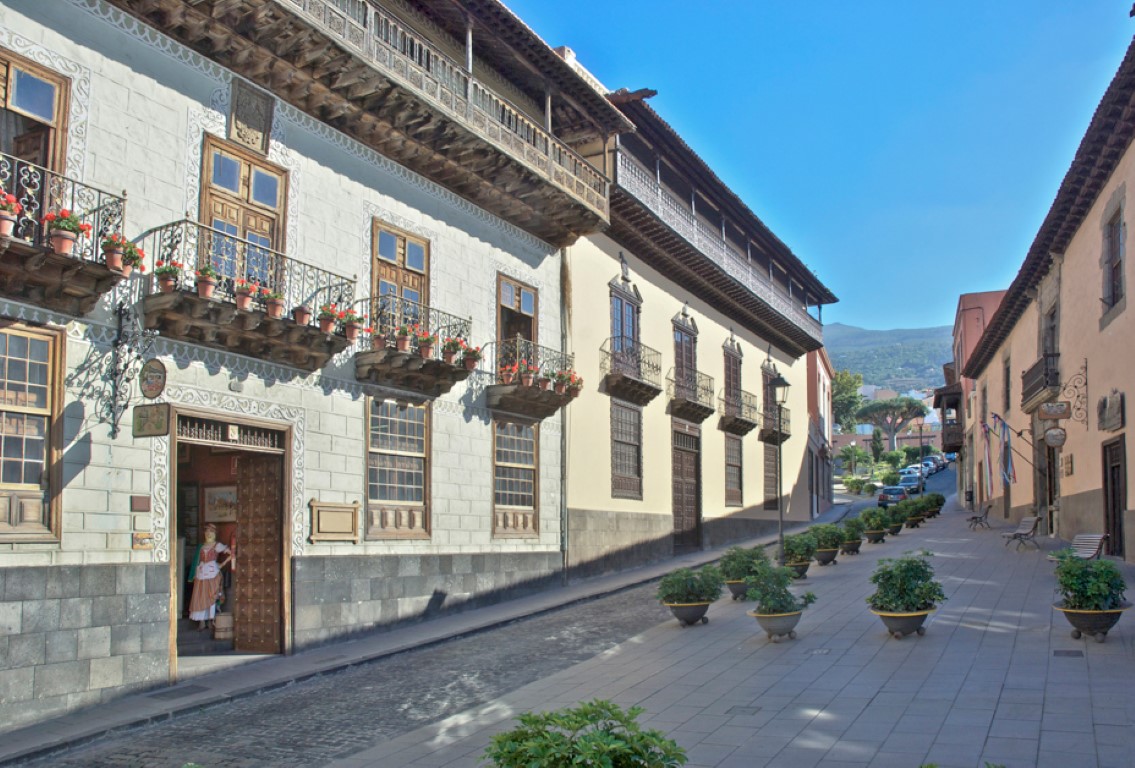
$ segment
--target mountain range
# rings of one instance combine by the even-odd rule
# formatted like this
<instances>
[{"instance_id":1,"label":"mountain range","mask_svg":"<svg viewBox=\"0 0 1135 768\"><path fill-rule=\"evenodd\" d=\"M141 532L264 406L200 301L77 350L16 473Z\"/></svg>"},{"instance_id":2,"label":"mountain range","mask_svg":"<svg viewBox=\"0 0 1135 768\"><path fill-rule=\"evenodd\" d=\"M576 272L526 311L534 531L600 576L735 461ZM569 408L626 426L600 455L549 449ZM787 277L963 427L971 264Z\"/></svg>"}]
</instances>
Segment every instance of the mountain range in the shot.
<instances>
[{"instance_id":1,"label":"mountain range","mask_svg":"<svg viewBox=\"0 0 1135 768\"><path fill-rule=\"evenodd\" d=\"M926 389L943 386L942 365L952 359L952 326L910 329L872 330L836 323L824 325L824 342L835 370L846 369L863 375L864 383L885 387L902 392L912 389Z\"/></svg>"}]
</instances>

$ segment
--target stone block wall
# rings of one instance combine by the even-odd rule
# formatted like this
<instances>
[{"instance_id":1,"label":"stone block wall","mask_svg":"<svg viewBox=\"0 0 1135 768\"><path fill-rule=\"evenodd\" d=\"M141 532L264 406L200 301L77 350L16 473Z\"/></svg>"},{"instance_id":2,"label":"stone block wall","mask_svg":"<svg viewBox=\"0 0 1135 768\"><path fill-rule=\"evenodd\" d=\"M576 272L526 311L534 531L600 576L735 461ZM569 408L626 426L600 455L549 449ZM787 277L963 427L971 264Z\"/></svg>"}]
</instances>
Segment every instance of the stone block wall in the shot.
<instances>
[{"instance_id":1,"label":"stone block wall","mask_svg":"<svg viewBox=\"0 0 1135 768\"><path fill-rule=\"evenodd\" d=\"M568 532L569 574L572 579L584 578L627 569L666 559L673 555L673 518L667 514L656 514L576 509L568 508Z\"/></svg>"},{"instance_id":2,"label":"stone block wall","mask_svg":"<svg viewBox=\"0 0 1135 768\"><path fill-rule=\"evenodd\" d=\"M169 676L169 566L161 564L24 567L0 569L0 732L81 707L97 704L131 691L166 683Z\"/></svg>"},{"instance_id":3,"label":"stone block wall","mask_svg":"<svg viewBox=\"0 0 1135 768\"><path fill-rule=\"evenodd\" d=\"M535 553L503 553L306 557L293 559L294 649L301 650L372 629L434 618L444 614L493 604L560 585L560 552Z\"/></svg>"}]
</instances>

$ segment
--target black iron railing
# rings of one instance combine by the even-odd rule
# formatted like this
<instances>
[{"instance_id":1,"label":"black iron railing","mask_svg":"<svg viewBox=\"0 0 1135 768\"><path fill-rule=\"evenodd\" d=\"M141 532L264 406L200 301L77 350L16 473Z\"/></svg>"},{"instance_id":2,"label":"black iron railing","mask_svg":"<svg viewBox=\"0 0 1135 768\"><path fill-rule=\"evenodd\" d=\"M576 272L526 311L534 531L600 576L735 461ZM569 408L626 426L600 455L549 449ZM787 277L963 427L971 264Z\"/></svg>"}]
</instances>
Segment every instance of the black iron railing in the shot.
<instances>
[{"instance_id":1,"label":"black iron railing","mask_svg":"<svg viewBox=\"0 0 1135 768\"><path fill-rule=\"evenodd\" d=\"M484 346L482 367L489 367L498 377L503 373L511 373L518 377L527 371L537 377L553 378L559 373L574 373L574 355L551 348L541 346L521 337L490 343Z\"/></svg>"},{"instance_id":2,"label":"black iron railing","mask_svg":"<svg viewBox=\"0 0 1135 768\"><path fill-rule=\"evenodd\" d=\"M1045 353L1031 367L1022 374L1022 403L1026 403L1050 389L1060 387L1059 362L1059 353Z\"/></svg>"},{"instance_id":3,"label":"black iron railing","mask_svg":"<svg viewBox=\"0 0 1135 768\"><path fill-rule=\"evenodd\" d=\"M706 406L712 410L714 395L714 382L712 377L697 371L672 369L667 379L670 399L691 401Z\"/></svg>"},{"instance_id":4,"label":"black iron railing","mask_svg":"<svg viewBox=\"0 0 1135 768\"><path fill-rule=\"evenodd\" d=\"M790 413L790 409L782 405L769 405L763 410L761 430L779 433L783 435L791 435L791 430L790 426L791 420Z\"/></svg>"},{"instance_id":5,"label":"black iron railing","mask_svg":"<svg viewBox=\"0 0 1135 768\"><path fill-rule=\"evenodd\" d=\"M279 294L288 310L303 306L312 310L312 323L318 317L320 306L333 304L344 309L354 302L355 280L303 263L265 246L196 222L183 220L152 229L138 239L151 262L149 268L151 272L159 262L166 265L177 263L182 265L178 287L187 288L194 286L195 272L208 266L217 272L216 297L233 301L238 279L253 283L261 287L260 300L268 297L264 290Z\"/></svg>"},{"instance_id":6,"label":"black iron railing","mask_svg":"<svg viewBox=\"0 0 1135 768\"><path fill-rule=\"evenodd\" d=\"M398 337L402 335L410 338L410 348L416 351L420 350L420 340L425 336L435 337L433 357L440 357L444 346L448 340L460 340L467 343L471 328L471 320L450 314L424 304L395 296L388 295L370 298L370 323L373 330L373 338L363 342L379 349L382 345L395 346Z\"/></svg>"},{"instance_id":7,"label":"black iron railing","mask_svg":"<svg viewBox=\"0 0 1135 768\"><path fill-rule=\"evenodd\" d=\"M604 374L615 373L623 375L661 388L661 353L630 338L618 336L607 339L601 347L602 356L601 369Z\"/></svg>"},{"instance_id":8,"label":"black iron railing","mask_svg":"<svg viewBox=\"0 0 1135 768\"><path fill-rule=\"evenodd\" d=\"M78 215L80 220L91 225L91 232L78 236L73 253L76 258L102 263L101 242L108 235L122 232L125 212L125 193L117 195L92 187L11 155L0 153L0 183L5 195L13 194L20 208L12 237L37 245L47 246L49 233L41 222L46 214L68 210Z\"/></svg>"},{"instance_id":9,"label":"black iron railing","mask_svg":"<svg viewBox=\"0 0 1135 768\"><path fill-rule=\"evenodd\" d=\"M753 422L758 420L759 411L757 395L741 390L736 392L723 393L719 400L719 411L722 415L740 418Z\"/></svg>"}]
</instances>

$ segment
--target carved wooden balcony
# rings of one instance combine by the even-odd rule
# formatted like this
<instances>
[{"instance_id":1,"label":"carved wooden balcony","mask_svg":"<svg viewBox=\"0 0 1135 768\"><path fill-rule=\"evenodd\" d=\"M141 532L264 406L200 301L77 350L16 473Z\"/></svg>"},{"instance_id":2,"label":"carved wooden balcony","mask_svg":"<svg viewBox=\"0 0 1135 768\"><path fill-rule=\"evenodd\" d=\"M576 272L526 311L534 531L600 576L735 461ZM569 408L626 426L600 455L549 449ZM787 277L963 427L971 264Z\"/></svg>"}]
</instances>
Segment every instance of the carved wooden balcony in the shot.
<instances>
[{"instance_id":1,"label":"carved wooden balcony","mask_svg":"<svg viewBox=\"0 0 1135 768\"><path fill-rule=\"evenodd\" d=\"M475 365L467 368L462 352L446 353L443 349L448 339L465 341L468 337L472 321L403 298L388 295L373 298L370 304L373 335L363 340L355 357L356 375L359 380L406 391L419 398L432 399L447 393L455 384L468 378ZM437 341L431 346L423 346L420 341L421 335L433 335Z\"/></svg>"},{"instance_id":2,"label":"carved wooden balcony","mask_svg":"<svg viewBox=\"0 0 1135 768\"><path fill-rule=\"evenodd\" d=\"M721 430L740 436L746 435L758 426L760 417L757 397L749 392L740 391L724 394L719 400L720 425Z\"/></svg>"},{"instance_id":3,"label":"carved wooden balcony","mask_svg":"<svg viewBox=\"0 0 1135 768\"><path fill-rule=\"evenodd\" d=\"M20 210L9 236L0 236L0 295L74 316L86 315L98 300L127 275L122 272L106 268L100 245L105 236L121 232L124 224L125 195L118 196L81 183L15 157L0 153L0 185L6 193L16 197ZM49 241L49 234L40 223L45 214L64 209L77 213L82 221L91 225L91 233L79 235L69 256L56 253Z\"/></svg>"},{"instance_id":4,"label":"carved wooden balcony","mask_svg":"<svg viewBox=\"0 0 1135 768\"><path fill-rule=\"evenodd\" d=\"M791 437L791 423L790 410L782 405L768 405L762 414L759 438L762 442L773 444L781 444Z\"/></svg>"},{"instance_id":5,"label":"carved wooden balcony","mask_svg":"<svg viewBox=\"0 0 1135 768\"><path fill-rule=\"evenodd\" d=\"M109 0L170 37L275 94L292 105L509 222L557 246L568 246L582 233L602 229L609 220L609 180L544 126L542 121L532 119L423 34L371 0L258 0L249 3L226 0ZM436 8L434 22L463 10L458 4L449 9ZM463 26L455 44L464 44Z\"/></svg>"},{"instance_id":6,"label":"carved wooden balcony","mask_svg":"<svg viewBox=\"0 0 1135 768\"><path fill-rule=\"evenodd\" d=\"M601 348L602 354L601 369L604 376L604 389L609 395L641 406L649 403L661 393L661 353L626 337L613 337L606 340Z\"/></svg>"},{"instance_id":7,"label":"carved wooden balcony","mask_svg":"<svg viewBox=\"0 0 1135 768\"><path fill-rule=\"evenodd\" d=\"M1041 403L1053 399L1059 394L1061 387L1058 353L1047 353L1041 355L1039 359L1027 370L1022 375L1022 410L1027 413L1031 413Z\"/></svg>"},{"instance_id":8,"label":"carved wooden balcony","mask_svg":"<svg viewBox=\"0 0 1135 768\"><path fill-rule=\"evenodd\" d=\"M192 221L183 220L151 230L140 239L145 250L158 264L182 263L184 272L170 292L159 291L156 277L152 276L151 292L143 298L142 305L146 328L158 330L162 336L287 365L307 371L317 370L349 345L342 323L323 331L316 315L321 304L349 305L354 296L355 281L299 262L275 251ZM238 308L238 284L242 279L280 295L283 317L272 317L268 297L262 292L246 309ZM213 297L200 296L193 284L193 273L208 264L219 274ZM293 311L297 308L308 310L306 318Z\"/></svg>"},{"instance_id":9,"label":"carved wooden balcony","mask_svg":"<svg viewBox=\"0 0 1135 768\"><path fill-rule=\"evenodd\" d=\"M955 452L962 449L964 446L965 437L964 426L958 423L948 423L943 425L941 437L942 441L942 450L945 452Z\"/></svg>"},{"instance_id":10,"label":"carved wooden balcony","mask_svg":"<svg viewBox=\"0 0 1135 768\"><path fill-rule=\"evenodd\" d=\"M552 380L557 373L573 372L574 356L554 349L540 346L522 338L518 338L487 345L483 360L495 366L496 383L486 387L486 400L489 408L504 414L516 416L529 421L538 421L552 416L579 394L580 389L554 385ZM521 373L528 367L536 370L529 378ZM547 379L546 386L541 384L541 379Z\"/></svg>"},{"instance_id":11,"label":"carved wooden balcony","mask_svg":"<svg viewBox=\"0 0 1135 768\"><path fill-rule=\"evenodd\" d=\"M673 369L667 379L670 402L670 412L673 417L700 423L714 413L713 395L714 385L713 378L698 371L681 371Z\"/></svg>"}]
</instances>

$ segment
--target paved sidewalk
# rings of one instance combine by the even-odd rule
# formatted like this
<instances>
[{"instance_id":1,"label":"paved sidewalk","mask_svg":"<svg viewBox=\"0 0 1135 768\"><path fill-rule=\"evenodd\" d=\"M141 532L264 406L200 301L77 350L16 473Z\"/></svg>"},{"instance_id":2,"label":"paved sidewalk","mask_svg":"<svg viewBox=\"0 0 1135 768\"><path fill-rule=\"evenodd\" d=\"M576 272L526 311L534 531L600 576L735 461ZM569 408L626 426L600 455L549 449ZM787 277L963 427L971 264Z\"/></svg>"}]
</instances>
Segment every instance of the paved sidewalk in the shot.
<instances>
[{"instance_id":1,"label":"paved sidewalk","mask_svg":"<svg viewBox=\"0 0 1135 768\"><path fill-rule=\"evenodd\" d=\"M721 600L710 609L710 624L683 629L671 621L631 639L613 651L514 692L489 704L412 732L336 763L341 768L372 766L477 766L492 733L510 728L523 710L556 708L599 697L646 708L643 723L668 733L687 749L694 768L824 767L914 768L930 761L944 768L996 764L1015 767L1131 766L1135 761L1135 667L1131 616L1120 622L1104 644L1072 639L1066 621L1051 608L1054 592L1053 566L1044 556L1060 542L1042 540L1042 550L1005 548L998 529L969 532L963 511L951 500L941 518L880 545L865 545L859 557L841 557L837 566L811 568L806 586L820 596L798 626L799 639L772 645L758 630L745 604ZM933 562L949 599L930 620L926 636L892 640L863 602L871 590L868 578L877 559L924 547L935 551ZM1131 585L1135 569L1120 565Z\"/></svg>"}]
</instances>

